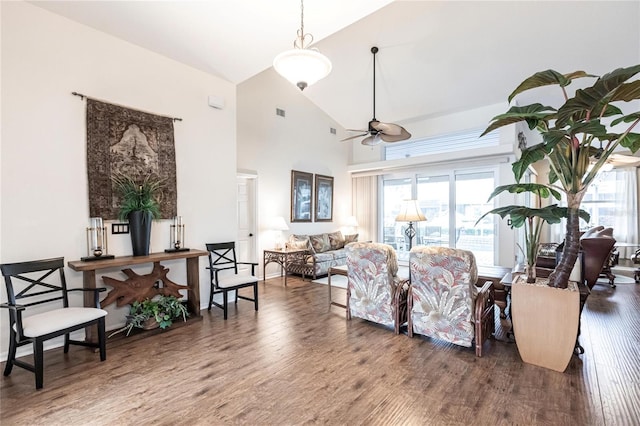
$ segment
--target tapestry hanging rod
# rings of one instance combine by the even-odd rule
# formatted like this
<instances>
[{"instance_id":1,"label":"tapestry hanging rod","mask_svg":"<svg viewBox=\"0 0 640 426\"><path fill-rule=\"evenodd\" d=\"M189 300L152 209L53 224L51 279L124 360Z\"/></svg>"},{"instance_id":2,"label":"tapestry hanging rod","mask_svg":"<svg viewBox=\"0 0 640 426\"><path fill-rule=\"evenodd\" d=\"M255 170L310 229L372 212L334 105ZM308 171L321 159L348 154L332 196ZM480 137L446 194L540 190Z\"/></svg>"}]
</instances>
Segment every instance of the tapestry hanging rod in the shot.
<instances>
[{"instance_id":1,"label":"tapestry hanging rod","mask_svg":"<svg viewBox=\"0 0 640 426\"><path fill-rule=\"evenodd\" d=\"M71 92L72 95L77 96L81 98L81 100L84 100L85 98L107 103L112 103L100 99L89 97L80 93L76 92ZM168 117L166 117L171 119L175 122L176 121L183 121L183 119L182 118ZM142 112L146 112L150 114L159 115L145 111L142 111ZM124 108L128 108L130 107L126 107Z\"/></svg>"}]
</instances>

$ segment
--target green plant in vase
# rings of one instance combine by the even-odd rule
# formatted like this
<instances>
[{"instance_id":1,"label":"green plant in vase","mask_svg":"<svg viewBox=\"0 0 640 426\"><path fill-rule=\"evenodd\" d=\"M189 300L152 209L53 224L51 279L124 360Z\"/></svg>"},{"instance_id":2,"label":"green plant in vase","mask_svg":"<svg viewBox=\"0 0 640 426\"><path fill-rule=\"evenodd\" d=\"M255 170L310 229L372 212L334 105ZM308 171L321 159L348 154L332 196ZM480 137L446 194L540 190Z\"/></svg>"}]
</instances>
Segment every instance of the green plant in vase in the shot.
<instances>
[{"instance_id":1,"label":"green plant in vase","mask_svg":"<svg viewBox=\"0 0 640 426\"><path fill-rule=\"evenodd\" d=\"M640 73L640 64L617 69L596 79L591 86L576 90L572 97L566 89L575 79L596 78L582 70L563 75L555 70L540 71L525 80L508 96L509 103L520 93L545 86L558 86L565 102L557 108L536 103L522 106L513 106L505 113L494 117L483 135L501 127L525 121L532 130L536 128L542 137L542 143L523 149L520 159L512 165L517 184L531 164L547 159L550 167L548 188L564 193L567 204L567 218L565 242L561 260L549 278L549 286L567 288L570 275L577 258L580 246L579 213L582 200L588 188L601 168L617 148L623 147L634 153L640 149L640 134L631 132L640 123L640 110L624 113L618 105L623 101L628 106L636 106L628 103L640 99L640 80L630 81Z\"/></svg>"},{"instance_id":2,"label":"green plant in vase","mask_svg":"<svg viewBox=\"0 0 640 426\"><path fill-rule=\"evenodd\" d=\"M163 181L151 174L139 179L123 174L113 174L112 179L114 190L119 193L121 202L118 216L120 220L128 220L130 227L130 232L132 243L132 247L134 256L145 255L149 254L151 227L152 220L160 218L160 204L159 200Z\"/></svg>"},{"instance_id":3,"label":"green plant in vase","mask_svg":"<svg viewBox=\"0 0 640 426\"><path fill-rule=\"evenodd\" d=\"M158 219L160 216L160 205L158 200L160 192L162 188L162 180L157 178L150 174L140 179L134 179L133 177L119 173L112 176L112 181L114 185L114 189L120 194L121 202L119 213L119 220L127 220L130 212L140 211L150 213L153 219Z\"/></svg>"}]
</instances>

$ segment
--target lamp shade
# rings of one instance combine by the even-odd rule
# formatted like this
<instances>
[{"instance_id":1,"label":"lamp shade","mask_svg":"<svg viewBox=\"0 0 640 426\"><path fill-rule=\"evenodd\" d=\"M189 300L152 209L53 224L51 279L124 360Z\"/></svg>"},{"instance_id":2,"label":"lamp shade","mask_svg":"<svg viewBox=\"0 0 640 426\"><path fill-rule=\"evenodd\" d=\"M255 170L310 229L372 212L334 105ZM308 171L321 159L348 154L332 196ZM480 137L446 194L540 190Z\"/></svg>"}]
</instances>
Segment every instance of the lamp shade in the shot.
<instances>
[{"instance_id":1,"label":"lamp shade","mask_svg":"<svg viewBox=\"0 0 640 426\"><path fill-rule=\"evenodd\" d=\"M331 72L332 64L328 58L316 50L305 48L295 48L281 53L274 59L273 65L275 70L286 79L297 86L302 90L325 77Z\"/></svg>"},{"instance_id":2,"label":"lamp shade","mask_svg":"<svg viewBox=\"0 0 640 426\"><path fill-rule=\"evenodd\" d=\"M270 230L281 231L289 230L284 218L280 216L281 217L274 217L271 222L270 226Z\"/></svg>"},{"instance_id":3,"label":"lamp shade","mask_svg":"<svg viewBox=\"0 0 640 426\"><path fill-rule=\"evenodd\" d=\"M347 227L358 227L359 225L355 216L350 216L348 217L347 217L343 225Z\"/></svg>"},{"instance_id":4,"label":"lamp shade","mask_svg":"<svg viewBox=\"0 0 640 426\"><path fill-rule=\"evenodd\" d=\"M405 200L402 205L400 212L396 218L396 221L401 222L412 222L425 221L427 220L420 208L417 200Z\"/></svg>"}]
</instances>

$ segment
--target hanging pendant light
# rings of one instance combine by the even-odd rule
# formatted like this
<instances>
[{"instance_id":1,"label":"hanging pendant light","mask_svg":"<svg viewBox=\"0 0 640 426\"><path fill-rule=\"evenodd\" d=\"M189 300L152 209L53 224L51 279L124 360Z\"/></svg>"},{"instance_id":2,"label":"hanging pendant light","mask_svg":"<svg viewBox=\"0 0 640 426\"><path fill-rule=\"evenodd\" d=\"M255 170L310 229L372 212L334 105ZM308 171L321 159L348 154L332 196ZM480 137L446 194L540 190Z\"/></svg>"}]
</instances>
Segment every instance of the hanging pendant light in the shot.
<instances>
[{"instance_id":1,"label":"hanging pendant light","mask_svg":"<svg viewBox=\"0 0 640 426\"><path fill-rule=\"evenodd\" d=\"M275 70L286 79L302 90L325 77L331 72L332 66L330 60L316 49L304 48L313 43L313 35L304 33L304 11L303 0L301 0L301 26L297 33L297 37L294 42L294 48L281 53L274 60L273 65Z\"/></svg>"}]
</instances>

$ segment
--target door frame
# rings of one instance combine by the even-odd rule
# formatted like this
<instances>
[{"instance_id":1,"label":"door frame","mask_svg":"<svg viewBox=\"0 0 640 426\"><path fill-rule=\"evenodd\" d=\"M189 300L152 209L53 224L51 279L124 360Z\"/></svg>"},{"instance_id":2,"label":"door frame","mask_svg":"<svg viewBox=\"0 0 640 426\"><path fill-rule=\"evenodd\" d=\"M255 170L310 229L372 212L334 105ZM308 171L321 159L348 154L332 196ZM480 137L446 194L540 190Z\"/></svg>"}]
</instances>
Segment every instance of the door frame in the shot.
<instances>
[{"instance_id":1,"label":"door frame","mask_svg":"<svg viewBox=\"0 0 640 426\"><path fill-rule=\"evenodd\" d=\"M253 214L251 215L253 219L253 223L250 224L252 228L253 236L253 246L250 254L251 260L249 261L258 262L258 248L260 248L258 226L258 199L257 195L258 191L258 176L257 172L239 171L237 173L237 180L244 179L253 184L249 195L251 198L251 203L253 207ZM239 228L238 223L237 222L236 237L237 238ZM237 205L237 198L236 203Z\"/></svg>"}]
</instances>

